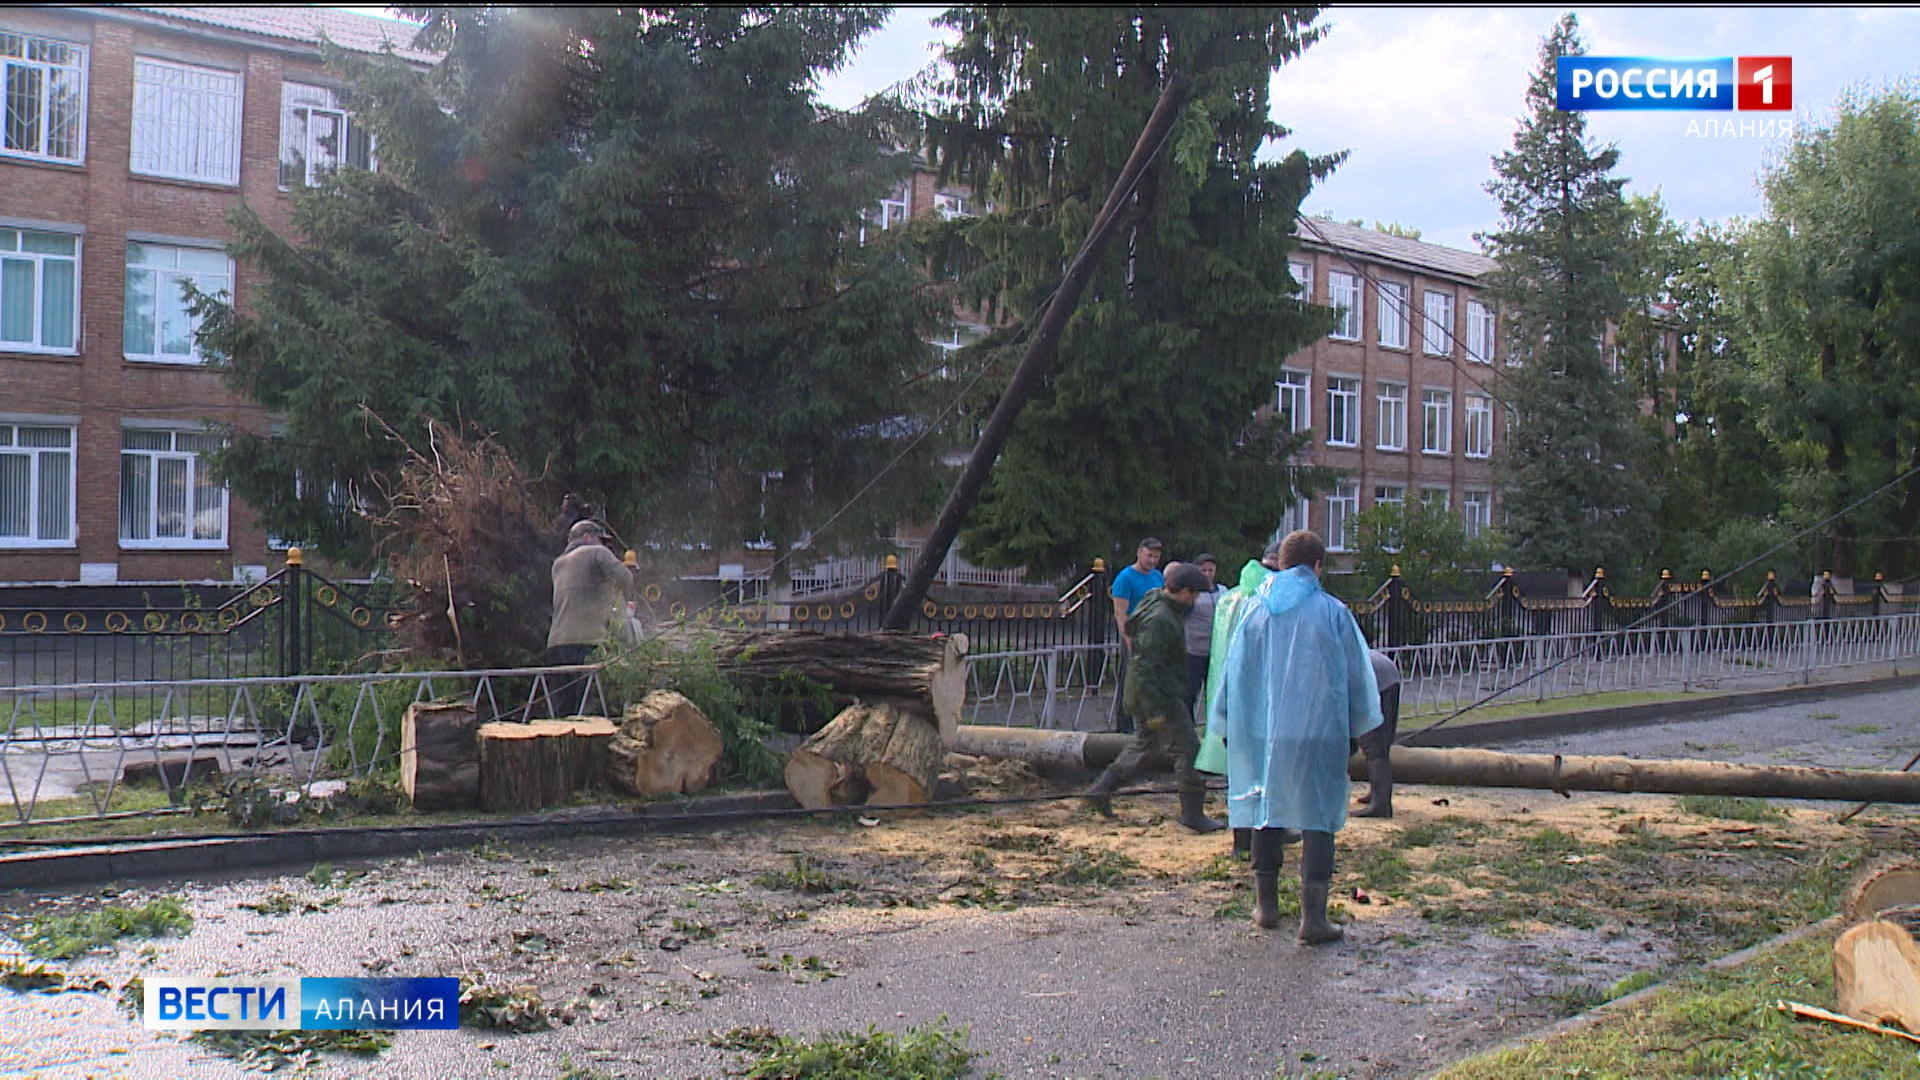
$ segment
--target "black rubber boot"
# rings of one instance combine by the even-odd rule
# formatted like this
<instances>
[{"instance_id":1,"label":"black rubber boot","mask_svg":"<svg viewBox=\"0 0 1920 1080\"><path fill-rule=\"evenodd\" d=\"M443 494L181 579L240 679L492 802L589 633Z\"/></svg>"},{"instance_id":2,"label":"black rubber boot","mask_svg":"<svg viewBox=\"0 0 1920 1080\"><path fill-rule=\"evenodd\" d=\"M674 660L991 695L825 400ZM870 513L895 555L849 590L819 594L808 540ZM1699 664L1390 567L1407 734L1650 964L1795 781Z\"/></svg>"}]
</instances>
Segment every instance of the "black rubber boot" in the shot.
<instances>
[{"instance_id":1,"label":"black rubber boot","mask_svg":"<svg viewBox=\"0 0 1920 1080\"><path fill-rule=\"evenodd\" d=\"M1314 945L1343 940L1343 931L1327 919L1327 908L1330 880L1303 880L1301 886L1301 900L1302 912L1297 941L1303 945Z\"/></svg>"},{"instance_id":2,"label":"black rubber boot","mask_svg":"<svg viewBox=\"0 0 1920 1080\"><path fill-rule=\"evenodd\" d=\"M1363 808L1355 812L1356 817L1389 818L1393 817L1392 802L1392 771L1390 758L1368 759L1367 764L1370 788Z\"/></svg>"},{"instance_id":3,"label":"black rubber boot","mask_svg":"<svg viewBox=\"0 0 1920 1080\"><path fill-rule=\"evenodd\" d=\"M1118 773L1109 767L1084 794L1088 807L1104 817L1111 818L1115 816L1112 809L1110 795L1120 787L1123 781Z\"/></svg>"},{"instance_id":4,"label":"black rubber boot","mask_svg":"<svg viewBox=\"0 0 1920 1080\"><path fill-rule=\"evenodd\" d=\"M1262 929L1276 929L1279 925L1277 894L1278 875L1283 862L1283 845L1279 829L1259 829L1251 831L1251 848L1255 892L1254 925Z\"/></svg>"},{"instance_id":5,"label":"black rubber boot","mask_svg":"<svg viewBox=\"0 0 1920 1080\"><path fill-rule=\"evenodd\" d=\"M1204 834L1219 830L1226 827L1224 822L1207 816L1204 810L1206 791L1181 791L1180 796L1181 809L1179 823L1197 833Z\"/></svg>"},{"instance_id":6,"label":"black rubber boot","mask_svg":"<svg viewBox=\"0 0 1920 1080\"><path fill-rule=\"evenodd\" d=\"M1247 828L1233 828L1233 858L1237 860L1246 860L1251 858L1252 835L1254 830Z\"/></svg>"}]
</instances>

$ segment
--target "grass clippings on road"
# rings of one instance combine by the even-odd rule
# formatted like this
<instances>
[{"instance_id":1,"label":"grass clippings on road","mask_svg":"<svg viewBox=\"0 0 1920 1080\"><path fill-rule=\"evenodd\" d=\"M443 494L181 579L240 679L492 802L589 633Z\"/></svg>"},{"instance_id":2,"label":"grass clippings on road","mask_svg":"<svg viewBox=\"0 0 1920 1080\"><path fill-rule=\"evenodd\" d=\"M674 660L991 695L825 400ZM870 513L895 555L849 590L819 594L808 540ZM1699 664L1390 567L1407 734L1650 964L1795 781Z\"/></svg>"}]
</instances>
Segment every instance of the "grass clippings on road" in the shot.
<instances>
[{"instance_id":1,"label":"grass clippings on road","mask_svg":"<svg viewBox=\"0 0 1920 1080\"><path fill-rule=\"evenodd\" d=\"M1443 1070L1434 1080L1523 1080L1535 1077L1574 1078L1581 1080L1755 1080L1920 1080L1920 1063L1910 1042L1831 1025L1794 1020L1772 1007L1781 998L1830 1008L1834 998L1831 948L1838 931L1812 935L1763 954L1736 969L1705 971L1681 976L1645 1000L1624 1006L1584 1028L1529 1045L1478 1056Z\"/></svg>"}]
</instances>

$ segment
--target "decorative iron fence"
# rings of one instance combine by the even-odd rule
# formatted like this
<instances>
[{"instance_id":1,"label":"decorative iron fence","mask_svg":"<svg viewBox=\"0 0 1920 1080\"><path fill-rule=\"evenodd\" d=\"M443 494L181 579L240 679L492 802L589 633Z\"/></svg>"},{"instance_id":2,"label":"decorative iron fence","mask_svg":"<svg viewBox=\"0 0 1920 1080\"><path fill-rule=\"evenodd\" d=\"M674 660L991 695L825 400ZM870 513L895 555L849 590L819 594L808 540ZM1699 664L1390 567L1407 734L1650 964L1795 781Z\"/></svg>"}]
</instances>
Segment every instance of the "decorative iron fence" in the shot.
<instances>
[{"instance_id":1,"label":"decorative iron fence","mask_svg":"<svg viewBox=\"0 0 1920 1080\"><path fill-rule=\"evenodd\" d=\"M304 567L295 552L281 570L210 605L197 603L183 587L180 604L90 607L58 605L0 606L0 687L76 683L189 680L306 674L320 668L358 667L357 659L391 644L387 617L393 606L391 591L379 584L342 585Z\"/></svg>"}]
</instances>

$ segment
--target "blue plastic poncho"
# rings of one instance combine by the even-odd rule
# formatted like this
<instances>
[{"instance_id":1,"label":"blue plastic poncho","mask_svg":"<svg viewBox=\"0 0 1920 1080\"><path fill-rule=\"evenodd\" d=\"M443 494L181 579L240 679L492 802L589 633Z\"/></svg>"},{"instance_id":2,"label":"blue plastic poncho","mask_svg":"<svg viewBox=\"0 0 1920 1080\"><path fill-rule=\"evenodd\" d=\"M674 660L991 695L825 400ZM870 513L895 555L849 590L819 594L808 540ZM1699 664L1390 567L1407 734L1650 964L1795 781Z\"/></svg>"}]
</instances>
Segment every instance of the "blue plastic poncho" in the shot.
<instances>
[{"instance_id":1,"label":"blue plastic poncho","mask_svg":"<svg viewBox=\"0 0 1920 1080\"><path fill-rule=\"evenodd\" d=\"M1348 608L1324 591L1311 567L1296 567L1273 575L1259 588L1232 636L1218 693L1211 704L1210 728L1217 716L1226 737L1229 822L1235 828L1287 828L1336 832L1347 818L1349 741L1382 723L1377 687L1364 638Z\"/></svg>"},{"instance_id":2,"label":"blue plastic poncho","mask_svg":"<svg viewBox=\"0 0 1920 1080\"><path fill-rule=\"evenodd\" d=\"M1209 667L1200 719L1205 723L1205 733L1195 760L1196 769L1223 776L1228 771L1223 727L1213 720L1212 702L1221 683L1228 649L1234 632L1248 609L1245 603L1273 572L1257 560L1249 560L1240 573L1236 586L1218 596L1214 607Z\"/></svg>"}]
</instances>

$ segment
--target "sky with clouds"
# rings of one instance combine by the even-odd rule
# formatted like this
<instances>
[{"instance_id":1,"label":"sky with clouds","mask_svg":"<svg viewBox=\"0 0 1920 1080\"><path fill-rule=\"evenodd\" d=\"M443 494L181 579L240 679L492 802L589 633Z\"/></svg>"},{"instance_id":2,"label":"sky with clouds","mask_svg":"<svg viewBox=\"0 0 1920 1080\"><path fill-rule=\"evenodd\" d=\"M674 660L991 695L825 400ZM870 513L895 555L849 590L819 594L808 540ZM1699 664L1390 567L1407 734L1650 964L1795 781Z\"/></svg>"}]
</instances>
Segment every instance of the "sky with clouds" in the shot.
<instances>
[{"instance_id":1,"label":"sky with clouds","mask_svg":"<svg viewBox=\"0 0 1920 1080\"><path fill-rule=\"evenodd\" d=\"M1305 210L1413 226L1429 241L1472 250L1474 234L1497 225L1497 208L1484 190L1492 156L1509 147L1540 41L1564 9L1539 7L1440 8L1335 6L1321 16L1327 35L1272 79L1273 118L1293 132L1275 151L1350 152L1348 159L1306 199ZM1849 88L1877 88L1906 80L1920 87L1920 8L1694 7L1630 8L1575 8L1592 56L1792 56L1796 122L1827 123L1838 98ZM1779 137L1710 135L1704 119L1778 116L1764 113L1590 113L1589 134L1619 147L1629 193L1660 192L1672 215L1682 221L1758 216L1764 208L1755 177L1784 143ZM941 8L900 7L885 27L869 37L849 65L822 81L822 98L842 108L914 74L932 61L943 33L928 22Z\"/></svg>"}]
</instances>

